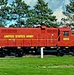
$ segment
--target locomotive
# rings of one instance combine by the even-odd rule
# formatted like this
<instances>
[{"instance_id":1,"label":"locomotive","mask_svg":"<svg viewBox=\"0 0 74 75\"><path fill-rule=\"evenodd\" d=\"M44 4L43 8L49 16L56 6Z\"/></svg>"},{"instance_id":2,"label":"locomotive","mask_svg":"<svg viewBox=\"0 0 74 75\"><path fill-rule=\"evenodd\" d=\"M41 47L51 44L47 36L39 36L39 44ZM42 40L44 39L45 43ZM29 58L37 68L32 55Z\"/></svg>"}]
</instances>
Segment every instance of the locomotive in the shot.
<instances>
[{"instance_id":1,"label":"locomotive","mask_svg":"<svg viewBox=\"0 0 74 75\"><path fill-rule=\"evenodd\" d=\"M40 51L40 49L42 46L45 52L47 51L47 53L50 52L56 52L56 54L62 56L66 54L69 54L74 55L74 34L73 36L71 28L67 27L57 27L59 28L50 27L50 28L43 25L44 26L35 27L31 28L25 27L27 28L11 28L13 27L7 28L0 28L0 56L4 57L5 56L9 56L13 55L16 56L21 57L26 54L31 53L39 53Z\"/></svg>"}]
</instances>

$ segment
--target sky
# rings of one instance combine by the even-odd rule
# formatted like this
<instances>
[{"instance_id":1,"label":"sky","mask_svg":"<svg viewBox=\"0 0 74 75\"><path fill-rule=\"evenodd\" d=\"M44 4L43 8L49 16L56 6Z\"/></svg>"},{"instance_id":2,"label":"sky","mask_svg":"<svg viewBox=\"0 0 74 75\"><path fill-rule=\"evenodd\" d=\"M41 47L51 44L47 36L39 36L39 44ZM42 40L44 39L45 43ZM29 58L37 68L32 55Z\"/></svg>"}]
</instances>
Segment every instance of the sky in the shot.
<instances>
[{"instance_id":1,"label":"sky","mask_svg":"<svg viewBox=\"0 0 74 75\"><path fill-rule=\"evenodd\" d=\"M66 10L65 7L65 5L69 4L69 0L45 0L43 1L48 2L48 7L53 11L53 15L55 15L57 19L58 22L59 20L60 22L61 18L65 18L67 16L64 16L62 12ZM32 7L36 5L37 1L38 0L22 0L26 2L25 3ZM9 0L8 2L9 4L13 1L15 0Z\"/></svg>"}]
</instances>

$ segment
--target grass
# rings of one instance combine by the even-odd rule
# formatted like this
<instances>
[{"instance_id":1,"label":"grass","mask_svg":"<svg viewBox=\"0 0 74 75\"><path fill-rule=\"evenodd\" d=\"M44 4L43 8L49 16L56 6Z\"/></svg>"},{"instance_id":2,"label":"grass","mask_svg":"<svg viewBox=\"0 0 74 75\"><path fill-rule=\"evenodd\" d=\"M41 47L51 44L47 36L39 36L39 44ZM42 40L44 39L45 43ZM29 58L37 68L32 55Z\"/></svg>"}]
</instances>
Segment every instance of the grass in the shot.
<instances>
[{"instance_id":1,"label":"grass","mask_svg":"<svg viewBox=\"0 0 74 75\"><path fill-rule=\"evenodd\" d=\"M74 75L74 57L70 56L59 57L53 56L48 56L44 57L43 59L41 59L37 57L29 57L15 58L0 58L0 75Z\"/></svg>"}]
</instances>

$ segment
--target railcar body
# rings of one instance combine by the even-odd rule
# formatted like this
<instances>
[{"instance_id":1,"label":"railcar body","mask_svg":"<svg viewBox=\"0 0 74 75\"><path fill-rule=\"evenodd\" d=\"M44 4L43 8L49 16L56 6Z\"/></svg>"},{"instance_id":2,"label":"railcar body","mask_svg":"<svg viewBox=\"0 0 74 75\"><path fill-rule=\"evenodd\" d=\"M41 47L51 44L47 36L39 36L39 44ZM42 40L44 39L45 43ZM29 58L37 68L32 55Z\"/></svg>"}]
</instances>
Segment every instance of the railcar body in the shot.
<instances>
[{"instance_id":1,"label":"railcar body","mask_svg":"<svg viewBox=\"0 0 74 75\"><path fill-rule=\"evenodd\" d=\"M56 45L58 41L58 28L48 28L44 26L40 27L42 28L0 28L0 47L16 47L20 46L21 47L25 47L30 46L28 47L36 46L34 47L39 46L44 46L42 47L46 46L44 47L49 46L56 46Z\"/></svg>"},{"instance_id":2,"label":"railcar body","mask_svg":"<svg viewBox=\"0 0 74 75\"><path fill-rule=\"evenodd\" d=\"M13 55L18 56L22 56L25 54L23 53L28 53L29 51L31 52L34 51L32 52L37 52L40 47L45 47L44 51L45 50L51 49L49 50L53 51L55 49L57 53L57 54L64 55L66 53L70 53L74 54L73 52L74 42L74 37L70 28L69 27L53 28L54 27L50 28L49 28L45 26L40 26L42 27L34 28L0 28L0 55L2 56L15 54ZM30 48L34 50L32 50L30 51Z\"/></svg>"}]
</instances>

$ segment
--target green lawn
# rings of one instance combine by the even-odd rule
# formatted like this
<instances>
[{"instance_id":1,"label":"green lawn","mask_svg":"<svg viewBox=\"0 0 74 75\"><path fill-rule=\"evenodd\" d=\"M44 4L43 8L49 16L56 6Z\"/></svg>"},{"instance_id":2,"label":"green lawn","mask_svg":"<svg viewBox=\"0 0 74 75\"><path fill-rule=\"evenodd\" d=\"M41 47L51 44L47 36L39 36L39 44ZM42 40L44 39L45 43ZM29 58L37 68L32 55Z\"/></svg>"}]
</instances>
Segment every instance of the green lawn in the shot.
<instances>
[{"instance_id":1,"label":"green lawn","mask_svg":"<svg viewBox=\"0 0 74 75\"><path fill-rule=\"evenodd\" d=\"M43 59L41 59L37 57L29 57L15 58L0 58L0 75L74 75L74 57L70 56L59 57L53 56L48 56L44 57Z\"/></svg>"}]
</instances>

